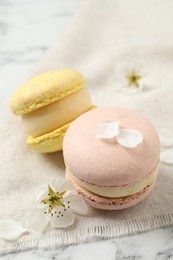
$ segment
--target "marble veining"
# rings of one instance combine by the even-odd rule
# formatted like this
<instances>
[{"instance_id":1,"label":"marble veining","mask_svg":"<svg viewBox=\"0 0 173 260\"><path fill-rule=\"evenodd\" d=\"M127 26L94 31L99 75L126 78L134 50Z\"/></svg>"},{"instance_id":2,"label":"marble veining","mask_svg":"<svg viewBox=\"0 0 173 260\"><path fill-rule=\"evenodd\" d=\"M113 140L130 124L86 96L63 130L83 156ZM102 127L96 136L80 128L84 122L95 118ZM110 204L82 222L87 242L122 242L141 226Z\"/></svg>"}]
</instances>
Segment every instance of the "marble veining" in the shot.
<instances>
[{"instance_id":1,"label":"marble veining","mask_svg":"<svg viewBox=\"0 0 173 260\"><path fill-rule=\"evenodd\" d=\"M32 0L28 1L20 0L0 0L0 89L0 113L2 110L2 106L6 104L9 97L19 83L24 81L31 69L45 53L50 46L60 37L64 29L70 25L70 20L76 13L85 0ZM161 229L132 236L104 240L94 239L89 243L85 243L77 245L72 245L61 248L49 250L35 249L2 256L1 255L0 259L5 260L20 260L27 259L37 260L41 259L50 260L97 260L95 259L104 260L106 259L113 260L162 260L173 259L173 227Z\"/></svg>"},{"instance_id":2,"label":"marble veining","mask_svg":"<svg viewBox=\"0 0 173 260\"><path fill-rule=\"evenodd\" d=\"M131 236L124 237L105 240L103 239L99 240L95 239L89 243L85 243L77 245L72 245L57 249L48 250L36 249L28 251L16 253L17 254L10 254L6 256L2 256L1 260L14 259L34 259L57 260L97 260L95 259L103 260L107 259L112 260L155 260L162 260L173 259L173 242L172 238L173 234L173 228L167 228L165 229L160 229L153 231Z\"/></svg>"}]
</instances>

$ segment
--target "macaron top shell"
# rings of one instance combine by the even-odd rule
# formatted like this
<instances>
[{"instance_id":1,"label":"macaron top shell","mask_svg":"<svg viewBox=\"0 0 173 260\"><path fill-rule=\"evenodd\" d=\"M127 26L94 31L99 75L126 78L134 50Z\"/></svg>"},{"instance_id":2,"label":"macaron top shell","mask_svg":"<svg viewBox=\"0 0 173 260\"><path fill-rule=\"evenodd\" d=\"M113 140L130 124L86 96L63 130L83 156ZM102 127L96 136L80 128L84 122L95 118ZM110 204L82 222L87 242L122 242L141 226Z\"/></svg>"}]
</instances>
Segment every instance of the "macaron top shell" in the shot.
<instances>
[{"instance_id":1,"label":"macaron top shell","mask_svg":"<svg viewBox=\"0 0 173 260\"><path fill-rule=\"evenodd\" d=\"M63 148L64 157L66 166L70 172L78 178L93 185L104 187L112 187L128 185L140 181L152 172L159 162L160 152L160 145L159 138L155 129L148 120L134 111L122 108L98 108L82 115L73 122L67 131L64 139ZM98 124L103 121L118 121L120 122L120 127L125 128L131 128L140 131L143 135L143 142L134 148L127 148L117 143L115 138L109 139L99 139L96 135L96 128Z\"/></svg>"},{"instance_id":2,"label":"macaron top shell","mask_svg":"<svg viewBox=\"0 0 173 260\"><path fill-rule=\"evenodd\" d=\"M51 71L40 75L32 79L17 89L13 95L10 100L10 106L13 113L17 115L22 115L54 102L81 89L85 84L85 80L80 72L72 70L59 70L57 71Z\"/></svg>"}]
</instances>

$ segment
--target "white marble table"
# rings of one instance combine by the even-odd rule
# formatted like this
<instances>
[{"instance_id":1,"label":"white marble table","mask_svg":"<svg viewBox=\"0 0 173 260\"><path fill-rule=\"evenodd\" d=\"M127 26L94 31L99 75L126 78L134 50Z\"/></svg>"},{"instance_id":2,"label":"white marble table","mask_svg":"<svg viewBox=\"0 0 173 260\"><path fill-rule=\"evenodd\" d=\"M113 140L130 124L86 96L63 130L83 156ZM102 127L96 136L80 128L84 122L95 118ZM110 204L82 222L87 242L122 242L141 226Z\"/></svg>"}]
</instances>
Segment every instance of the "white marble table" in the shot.
<instances>
[{"instance_id":1,"label":"white marble table","mask_svg":"<svg viewBox=\"0 0 173 260\"><path fill-rule=\"evenodd\" d=\"M43 56L46 50L60 37L63 30L70 24L70 20L80 7L84 0L31 0L27 1L23 0L0 0L0 108L2 112L2 105L6 103L11 93L16 87L26 76L39 59ZM46 251L38 249L8 255L0 257L1 260L14 259L30 259L35 260L39 259L78 260L92 260L99 259L136 260L144 259L148 260L153 259L173 259L173 227L157 230L142 234L114 239L98 241L92 241L89 243L77 245L73 245L63 248L55 249Z\"/></svg>"}]
</instances>

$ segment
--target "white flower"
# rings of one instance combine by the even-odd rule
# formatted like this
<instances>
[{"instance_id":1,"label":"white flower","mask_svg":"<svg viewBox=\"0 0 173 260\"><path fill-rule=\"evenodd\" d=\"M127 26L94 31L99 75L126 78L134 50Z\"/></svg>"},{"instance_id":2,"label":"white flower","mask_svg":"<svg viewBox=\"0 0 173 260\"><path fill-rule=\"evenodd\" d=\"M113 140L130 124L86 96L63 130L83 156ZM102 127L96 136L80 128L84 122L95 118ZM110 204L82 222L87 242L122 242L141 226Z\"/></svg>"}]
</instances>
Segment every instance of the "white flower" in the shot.
<instances>
[{"instance_id":1,"label":"white flower","mask_svg":"<svg viewBox=\"0 0 173 260\"><path fill-rule=\"evenodd\" d=\"M98 138L105 139L110 139L114 137L116 137L117 142L121 145L125 147L131 148L135 148L138 144L142 143L143 139L143 134L138 131L134 129L130 129L126 128L126 129L120 127L119 125L119 121L106 121L98 123L96 130L96 135Z\"/></svg>"},{"instance_id":2,"label":"white flower","mask_svg":"<svg viewBox=\"0 0 173 260\"><path fill-rule=\"evenodd\" d=\"M130 94L136 93L142 90L143 88L142 80L142 76L139 71L135 68L132 68L132 69L128 71L125 75L126 83L127 84L126 87L126 92Z\"/></svg>"},{"instance_id":3,"label":"white flower","mask_svg":"<svg viewBox=\"0 0 173 260\"><path fill-rule=\"evenodd\" d=\"M41 233L47 226L50 223L51 226L55 228L65 228L73 224L76 217L75 213L77 214L84 215L88 213L88 207L83 199L77 195L71 190L72 186L65 180L61 180L55 179L46 187L44 187L41 193L37 198L37 203L31 214L31 228Z\"/></svg>"},{"instance_id":4,"label":"white flower","mask_svg":"<svg viewBox=\"0 0 173 260\"><path fill-rule=\"evenodd\" d=\"M123 63L116 66L111 77L110 78L110 84L116 86L117 90L121 90L123 93L128 94L135 94L141 91L143 91L142 90L144 86L144 78L146 74L141 66L141 65L135 63L130 62L128 63Z\"/></svg>"}]
</instances>

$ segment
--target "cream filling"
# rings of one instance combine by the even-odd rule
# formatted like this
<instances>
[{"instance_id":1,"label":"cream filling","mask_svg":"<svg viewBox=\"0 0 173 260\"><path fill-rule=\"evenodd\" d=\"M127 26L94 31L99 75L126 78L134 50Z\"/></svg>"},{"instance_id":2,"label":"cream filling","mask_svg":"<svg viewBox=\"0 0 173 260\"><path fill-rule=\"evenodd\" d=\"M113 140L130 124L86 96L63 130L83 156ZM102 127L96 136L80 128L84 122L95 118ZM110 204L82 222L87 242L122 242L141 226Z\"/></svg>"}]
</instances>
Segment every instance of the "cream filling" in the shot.
<instances>
[{"instance_id":1,"label":"cream filling","mask_svg":"<svg viewBox=\"0 0 173 260\"><path fill-rule=\"evenodd\" d=\"M159 162L158 164L151 174L147 176L147 177L140 181L126 186L118 187L98 187L85 182L79 179L75 176L67 169L66 168L66 173L67 177L80 186L89 191L91 191L91 192L104 197L113 198L123 197L131 195L136 193L142 190L149 185L151 185L156 178L159 170Z\"/></svg>"},{"instance_id":2,"label":"cream filling","mask_svg":"<svg viewBox=\"0 0 173 260\"><path fill-rule=\"evenodd\" d=\"M88 110L91 106L91 99L89 93L84 89L80 89L80 90L64 98L43 107L26 114L22 116L23 125L26 133L28 135L34 137L47 133L60 127L72 121L80 115Z\"/></svg>"}]
</instances>

